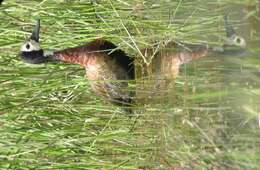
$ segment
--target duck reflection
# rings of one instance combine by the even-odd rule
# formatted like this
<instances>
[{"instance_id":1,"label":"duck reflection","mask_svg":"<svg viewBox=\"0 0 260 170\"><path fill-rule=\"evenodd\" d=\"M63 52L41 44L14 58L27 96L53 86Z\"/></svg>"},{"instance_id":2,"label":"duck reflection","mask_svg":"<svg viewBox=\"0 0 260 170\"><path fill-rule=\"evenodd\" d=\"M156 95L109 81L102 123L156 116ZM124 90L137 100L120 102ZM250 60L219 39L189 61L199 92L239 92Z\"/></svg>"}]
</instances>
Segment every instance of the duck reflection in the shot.
<instances>
[{"instance_id":1,"label":"duck reflection","mask_svg":"<svg viewBox=\"0 0 260 170\"><path fill-rule=\"evenodd\" d=\"M152 91L149 95L150 98L152 98L160 92L166 91L174 85L174 81L180 72L180 68L183 64L188 63L192 61L197 60L203 57L214 55L222 56L227 55L234 55L234 56L243 54L246 50L246 43L245 39L237 34L233 26L229 23L227 15L224 18L226 36L224 39L223 45L219 46L210 46L207 44L189 44L176 41L171 41L161 45L156 44L151 48L147 48L142 51L143 56L147 58L153 56L152 64L148 65L143 65L140 67L145 68L146 72L143 72L142 77L150 77L144 80L144 84L145 88L152 89ZM146 82L149 80L150 84ZM156 47L160 46L159 49Z\"/></svg>"}]
</instances>

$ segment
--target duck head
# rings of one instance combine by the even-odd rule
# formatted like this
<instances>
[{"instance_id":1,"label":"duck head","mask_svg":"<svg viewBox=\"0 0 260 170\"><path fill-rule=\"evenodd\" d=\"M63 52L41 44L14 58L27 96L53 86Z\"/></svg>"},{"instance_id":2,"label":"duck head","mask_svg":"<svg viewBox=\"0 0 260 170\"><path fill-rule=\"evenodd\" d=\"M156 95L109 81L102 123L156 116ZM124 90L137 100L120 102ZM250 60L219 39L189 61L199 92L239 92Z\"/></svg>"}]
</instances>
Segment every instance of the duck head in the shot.
<instances>
[{"instance_id":1,"label":"duck head","mask_svg":"<svg viewBox=\"0 0 260 170\"><path fill-rule=\"evenodd\" d=\"M242 49L246 48L246 41L243 37L238 35L235 30L233 26L229 23L228 18L228 17L226 14L224 17L224 21L226 33L226 37L224 46L234 46Z\"/></svg>"},{"instance_id":2,"label":"duck head","mask_svg":"<svg viewBox=\"0 0 260 170\"><path fill-rule=\"evenodd\" d=\"M231 56L247 56L248 52L246 48L246 40L241 36L237 34L233 26L229 23L227 14L224 17L224 23L226 35L223 39L224 39L224 41L223 45L214 47L212 47L213 52L217 53L218 55Z\"/></svg>"},{"instance_id":3,"label":"duck head","mask_svg":"<svg viewBox=\"0 0 260 170\"><path fill-rule=\"evenodd\" d=\"M40 20L37 20L35 27L31 35L27 41L21 46L20 53L21 58L24 62L32 64L40 64L48 61L49 59L49 57L45 55L43 50L40 46L39 38L40 26Z\"/></svg>"}]
</instances>

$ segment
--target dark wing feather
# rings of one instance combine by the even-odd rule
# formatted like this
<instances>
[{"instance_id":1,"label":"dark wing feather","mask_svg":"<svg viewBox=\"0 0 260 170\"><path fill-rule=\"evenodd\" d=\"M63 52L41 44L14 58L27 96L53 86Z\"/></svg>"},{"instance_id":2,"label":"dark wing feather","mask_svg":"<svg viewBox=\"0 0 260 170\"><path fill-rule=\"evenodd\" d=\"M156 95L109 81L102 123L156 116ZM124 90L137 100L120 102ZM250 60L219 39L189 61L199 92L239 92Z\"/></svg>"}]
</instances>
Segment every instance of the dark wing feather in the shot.
<instances>
[{"instance_id":1,"label":"dark wing feather","mask_svg":"<svg viewBox=\"0 0 260 170\"><path fill-rule=\"evenodd\" d=\"M105 53L113 59L115 59L118 64L126 71L130 79L134 79L135 77L134 61L134 59L128 56L125 52L120 49L118 49L118 47L111 42L104 40L102 44L100 46L100 50L104 51Z\"/></svg>"}]
</instances>

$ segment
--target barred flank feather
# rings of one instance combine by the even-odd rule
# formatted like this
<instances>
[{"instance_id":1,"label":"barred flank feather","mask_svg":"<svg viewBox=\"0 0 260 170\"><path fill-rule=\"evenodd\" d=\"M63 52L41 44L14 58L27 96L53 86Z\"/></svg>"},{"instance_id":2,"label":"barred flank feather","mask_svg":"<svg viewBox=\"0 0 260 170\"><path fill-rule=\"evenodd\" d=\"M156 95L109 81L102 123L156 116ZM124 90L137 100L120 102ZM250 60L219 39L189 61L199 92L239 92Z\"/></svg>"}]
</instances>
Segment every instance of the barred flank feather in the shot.
<instances>
[{"instance_id":1,"label":"barred flank feather","mask_svg":"<svg viewBox=\"0 0 260 170\"><path fill-rule=\"evenodd\" d=\"M132 98L134 94L125 90L128 85L126 80L133 80L135 77L135 73L133 63L133 59L127 56L122 50L118 49L116 45L106 40L99 39L91 42L87 44L73 48L69 48L64 50L58 51L54 53L55 57L59 60L84 66L86 71L86 76L90 81L92 89L99 95L106 98L111 102L117 105L122 106L131 106L133 103Z\"/></svg>"}]
</instances>

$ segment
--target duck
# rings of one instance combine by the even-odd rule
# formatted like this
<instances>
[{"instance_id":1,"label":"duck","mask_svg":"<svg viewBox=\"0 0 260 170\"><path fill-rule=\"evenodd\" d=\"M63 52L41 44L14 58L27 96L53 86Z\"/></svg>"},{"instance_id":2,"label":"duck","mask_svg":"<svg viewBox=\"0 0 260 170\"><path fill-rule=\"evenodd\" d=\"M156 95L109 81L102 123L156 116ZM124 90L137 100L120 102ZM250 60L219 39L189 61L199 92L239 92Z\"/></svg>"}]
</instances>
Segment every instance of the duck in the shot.
<instances>
[{"instance_id":1,"label":"duck","mask_svg":"<svg viewBox=\"0 0 260 170\"><path fill-rule=\"evenodd\" d=\"M180 71L180 67L184 64L206 57L214 55L220 56L225 56L230 55L234 56L243 54L246 50L246 40L235 31L234 27L230 23L228 19L228 15L224 15L224 23L226 35L223 39L224 39L223 45L217 46L211 46L208 44L198 44L184 43L177 40L175 41L172 40L161 43L161 44L157 43L152 47L146 48L142 50L142 54L146 57L151 58L153 55L153 59L150 65L142 65L142 67L146 67L149 73L144 74L149 74L158 81L157 85L164 84L163 86L166 87L178 76ZM168 83L162 83L162 81L166 81ZM158 51L158 46L160 46Z\"/></svg>"},{"instance_id":2,"label":"duck","mask_svg":"<svg viewBox=\"0 0 260 170\"><path fill-rule=\"evenodd\" d=\"M115 105L125 107L125 111L132 113L132 109L130 109L134 102L133 101L134 93L126 89L128 86L128 81L135 80L135 74L134 59L128 56L124 51L120 49L113 43L109 41L102 38L98 38L92 41L86 43L82 45L77 46L60 50L45 50L41 48L40 43L40 20L38 19L30 37L25 41L21 47L20 52L20 56L23 61L27 63L34 64L38 64L54 62L64 62L74 64L78 64L82 66L85 70L85 75L89 81L92 89L96 94L107 100Z\"/></svg>"}]
</instances>

